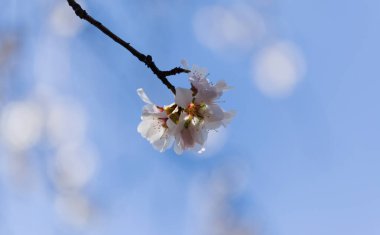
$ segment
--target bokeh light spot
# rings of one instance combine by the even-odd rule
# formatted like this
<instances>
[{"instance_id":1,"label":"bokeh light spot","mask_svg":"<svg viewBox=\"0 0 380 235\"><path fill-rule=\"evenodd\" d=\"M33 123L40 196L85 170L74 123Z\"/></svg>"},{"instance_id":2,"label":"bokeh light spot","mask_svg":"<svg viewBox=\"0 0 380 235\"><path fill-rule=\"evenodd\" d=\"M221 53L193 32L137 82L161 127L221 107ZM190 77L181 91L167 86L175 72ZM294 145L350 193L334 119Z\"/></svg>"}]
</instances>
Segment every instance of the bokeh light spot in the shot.
<instances>
[{"instance_id":1,"label":"bokeh light spot","mask_svg":"<svg viewBox=\"0 0 380 235\"><path fill-rule=\"evenodd\" d=\"M272 45L263 49L253 61L252 66L252 72L253 80L258 89L264 94L271 97L281 97L289 95L305 74L306 64L301 52L293 43L281 41L275 43Z\"/></svg>"},{"instance_id":2,"label":"bokeh light spot","mask_svg":"<svg viewBox=\"0 0 380 235\"><path fill-rule=\"evenodd\" d=\"M79 31L80 30L82 25L80 21L75 15L73 11L68 7L66 2L59 2L54 8L51 14L50 19L50 25L53 32L60 36L65 37L72 37L76 35Z\"/></svg>"},{"instance_id":3,"label":"bokeh light spot","mask_svg":"<svg viewBox=\"0 0 380 235\"><path fill-rule=\"evenodd\" d=\"M94 174L96 170L97 166L97 155L94 150L88 147L79 145L68 145L70 146L61 147L57 153L52 171L53 179L59 189L63 191L80 189L84 186L90 181Z\"/></svg>"},{"instance_id":4,"label":"bokeh light spot","mask_svg":"<svg viewBox=\"0 0 380 235\"><path fill-rule=\"evenodd\" d=\"M213 50L232 49L244 49L242 50L250 49L257 44L258 41L262 38L266 31L265 22L259 13L250 6L240 5L229 7L215 5L213 6L207 6L198 10L194 17L193 24L195 35L199 42L205 46Z\"/></svg>"},{"instance_id":5,"label":"bokeh light spot","mask_svg":"<svg viewBox=\"0 0 380 235\"><path fill-rule=\"evenodd\" d=\"M4 108L1 120L1 132L3 139L5 143L11 150L18 151L22 151L28 148L33 146L39 139L42 133L44 121L43 109L38 103L31 101L27 101L23 102L17 102L11 103L6 107Z\"/></svg>"}]
</instances>

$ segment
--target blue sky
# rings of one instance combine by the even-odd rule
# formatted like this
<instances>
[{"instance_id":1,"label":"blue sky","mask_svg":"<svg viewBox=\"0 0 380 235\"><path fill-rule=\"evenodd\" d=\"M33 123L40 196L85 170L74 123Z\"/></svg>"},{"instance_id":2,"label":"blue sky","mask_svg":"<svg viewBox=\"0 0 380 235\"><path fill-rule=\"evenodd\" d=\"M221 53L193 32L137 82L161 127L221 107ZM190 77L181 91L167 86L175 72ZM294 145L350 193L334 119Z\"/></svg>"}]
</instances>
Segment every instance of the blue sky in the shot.
<instances>
[{"instance_id":1,"label":"blue sky","mask_svg":"<svg viewBox=\"0 0 380 235\"><path fill-rule=\"evenodd\" d=\"M141 86L155 103L162 104L171 103L173 98L170 92L136 59L93 27L73 16L66 8L65 1L32 0L24 2L18 0L0 1L4 6L0 12L0 46L8 40L16 46L8 61L0 63L1 91L1 129L0 234L220 234L212 230L219 227L227 234L234 234L233 229L246 229L246 234L292 235L379 234L380 189L379 184L380 148L378 144L380 129L380 111L377 107L379 80L380 33L378 29L380 2L373 0L355 1L304 1L296 0L274 1L265 0L215 1L154 0L140 1L84 1L88 12L142 52L151 54L160 68L171 68L180 65L181 59L208 69L212 81L224 80L235 88L223 95L221 106L228 110L237 110L237 115L229 126L212 136L210 150L201 156L190 152L178 157L171 149L161 154L136 132L143 104L135 92ZM170 79L177 86L188 87L185 74ZM56 170L66 177L58 178Z\"/></svg>"}]
</instances>

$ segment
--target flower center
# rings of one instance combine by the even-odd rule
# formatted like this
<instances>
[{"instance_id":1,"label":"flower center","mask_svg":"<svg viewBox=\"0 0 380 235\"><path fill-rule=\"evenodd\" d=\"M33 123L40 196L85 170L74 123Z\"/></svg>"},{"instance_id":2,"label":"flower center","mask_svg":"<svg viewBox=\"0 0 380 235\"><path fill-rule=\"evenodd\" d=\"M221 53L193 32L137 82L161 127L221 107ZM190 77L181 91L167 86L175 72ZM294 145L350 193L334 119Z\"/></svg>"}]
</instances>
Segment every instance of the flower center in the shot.
<instances>
[{"instance_id":1,"label":"flower center","mask_svg":"<svg viewBox=\"0 0 380 235\"><path fill-rule=\"evenodd\" d=\"M207 107L204 103L200 104L190 103L186 109L185 108L185 112L191 116L197 117L201 119L203 119L203 114L202 114L206 107Z\"/></svg>"}]
</instances>

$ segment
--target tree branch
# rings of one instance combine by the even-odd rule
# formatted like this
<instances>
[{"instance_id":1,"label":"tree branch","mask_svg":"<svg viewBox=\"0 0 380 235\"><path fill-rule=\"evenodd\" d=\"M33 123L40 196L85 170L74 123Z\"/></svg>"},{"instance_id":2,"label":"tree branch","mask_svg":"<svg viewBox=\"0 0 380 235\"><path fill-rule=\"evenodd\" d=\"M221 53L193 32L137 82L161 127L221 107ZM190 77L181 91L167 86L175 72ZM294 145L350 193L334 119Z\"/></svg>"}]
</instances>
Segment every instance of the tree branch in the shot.
<instances>
[{"instance_id":1,"label":"tree branch","mask_svg":"<svg viewBox=\"0 0 380 235\"><path fill-rule=\"evenodd\" d=\"M171 76L182 73L189 73L192 71L183 68L177 67L173 68L172 70L166 71L162 71L162 73L166 76Z\"/></svg>"},{"instance_id":2,"label":"tree branch","mask_svg":"<svg viewBox=\"0 0 380 235\"><path fill-rule=\"evenodd\" d=\"M68 3L72 8L77 16L82 19L87 21L105 34L126 49L139 60L145 64L169 90L171 90L174 95L175 93L175 87L168 81L167 76L170 76L182 73L188 73L191 71L178 67L168 71L163 71L158 68L150 55L145 55L140 52L133 47L115 34L106 27L96 20L91 16L74 0L67 0Z\"/></svg>"}]
</instances>

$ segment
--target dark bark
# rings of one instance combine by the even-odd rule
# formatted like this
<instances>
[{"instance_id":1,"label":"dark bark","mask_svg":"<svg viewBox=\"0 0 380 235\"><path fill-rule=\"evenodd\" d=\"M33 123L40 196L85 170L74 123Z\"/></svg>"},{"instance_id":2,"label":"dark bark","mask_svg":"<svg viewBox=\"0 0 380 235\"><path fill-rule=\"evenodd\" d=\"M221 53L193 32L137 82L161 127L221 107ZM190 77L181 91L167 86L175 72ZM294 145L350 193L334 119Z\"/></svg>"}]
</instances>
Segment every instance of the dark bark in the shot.
<instances>
[{"instance_id":1,"label":"dark bark","mask_svg":"<svg viewBox=\"0 0 380 235\"><path fill-rule=\"evenodd\" d=\"M128 43L115 34L106 27L101 23L88 14L75 0L67 0L68 3L72 8L77 16L82 19L87 21L105 34L126 49L139 60L145 64L169 90L171 90L174 95L175 93L175 87L168 81L167 77L170 76L182 73L188 73L191 71L178 67L172 69L167 71L163 71L158 68L154 62L151 55L145 55L137 50Z\"/></svg>"}]
</instances>

